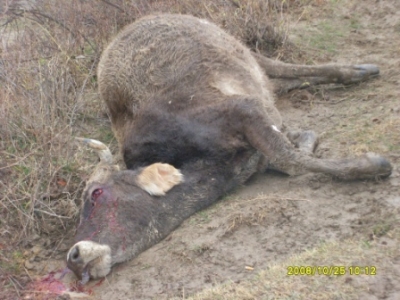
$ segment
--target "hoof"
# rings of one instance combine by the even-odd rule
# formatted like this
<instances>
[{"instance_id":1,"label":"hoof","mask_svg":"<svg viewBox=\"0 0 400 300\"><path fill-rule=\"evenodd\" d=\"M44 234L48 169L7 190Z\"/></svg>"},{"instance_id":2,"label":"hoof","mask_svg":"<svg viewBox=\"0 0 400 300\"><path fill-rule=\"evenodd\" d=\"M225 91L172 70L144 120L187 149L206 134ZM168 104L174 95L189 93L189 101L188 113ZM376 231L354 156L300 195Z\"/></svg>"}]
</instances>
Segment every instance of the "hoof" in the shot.
<instances>
[{"instance_id":1,"label":"hoof","mask_svg":"<svg viewBox=\"0 0 400 300\"><path fill-rule=\"evenodd\" d=\"M339 172L335 172L337 177L346 180L382 179L387 177L391 175L392 171L392 166L389 161L385 158L381 156L374 153L368 153L363 155L356 158L349 158L344 160L345 164L341 165L340 161L333 162L339 167Z\"/></svg>"},{"instance_id":2,"label":"hoof","mask_svg":"<svg viewBox=\"0 0 400 300\"><path fill-rule=\"evenodd\" d=\"M368 79L373 78L379 76L380 71L378 66L371 64L362 64L360 65L354 65L353 68L354 74L349 81L345 82L345 84L352 84L367 80Z\"/></svg>"},{"instance_id":3,"label":"hoof","mask_svg":"<svg viewBox=\"0 0 400 300\"><path fill-rule=\"evenodd\" d=\"M393 167L392 166L390 162L385 158L373 153L367 153L366 155L372 166L371 171L375 178L385 178L391 175Z\"/></svg>"},{"instance_id":4,"label":"hoof","mask_svg":"<svg viewBox=\"0 0 400 300\"><path fill-rule=\"evenodd\" d=\"M288 138L296 148L298 148L303 151L309 153L313 153L315 150L318 144L318 138L317 134L313 131L309 130L305 131L295 132L291 131L286 134Z\"/></svg>"}]
</instances>

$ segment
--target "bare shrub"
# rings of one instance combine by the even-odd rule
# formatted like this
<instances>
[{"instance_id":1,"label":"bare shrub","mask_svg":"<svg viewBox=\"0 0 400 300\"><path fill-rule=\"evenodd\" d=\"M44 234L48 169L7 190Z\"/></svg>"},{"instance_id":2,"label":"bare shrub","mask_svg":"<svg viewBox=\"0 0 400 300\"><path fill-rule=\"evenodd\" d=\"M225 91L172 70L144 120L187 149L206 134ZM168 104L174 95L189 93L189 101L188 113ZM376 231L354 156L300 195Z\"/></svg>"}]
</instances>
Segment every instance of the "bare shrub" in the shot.
<instances>
[{"instance_id":1,"label":"bare shrub","mask_svg":"<svg viewBox=\"0 0 400 300\"><path fill-rule=\"evenodd\" d=\"M68 12L57 6L42 2L40 13L35 9L24 11L17 8L10 8L2 31L1 74L0 80L1 90L0 112L2 116L0 129L2 141L1 149L3 161L1 168L9 171L8 176L1 181L2 205L6 208L3 212L4 218L9 226L23 229L18 237L24 236L32 231L51 233L56 229L66 230L69 226L78 209L77 199L82 178L78 176L80 163L72 146L72 137L80 131L76 126L86 113L93 114L90 110L94 104L85 105L91 93L95 93L95 85L94 76L98 50L95 41L91 41L76 28L83 22L70 9L68 22Z\"/></svg>"}]
</instances>

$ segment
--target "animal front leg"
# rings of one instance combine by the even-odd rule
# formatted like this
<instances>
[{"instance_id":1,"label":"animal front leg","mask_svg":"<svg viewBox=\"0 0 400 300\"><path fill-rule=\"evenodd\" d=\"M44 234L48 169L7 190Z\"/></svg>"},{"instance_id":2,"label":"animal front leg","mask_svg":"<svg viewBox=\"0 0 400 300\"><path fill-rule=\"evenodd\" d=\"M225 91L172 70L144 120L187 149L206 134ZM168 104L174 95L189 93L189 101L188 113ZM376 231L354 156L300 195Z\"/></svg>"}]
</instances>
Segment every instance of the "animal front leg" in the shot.
<instances>
[{"instance_id":1,"label":"animal front leg","mask_svg":"<svg viewBox=\"0 0 400 300\"><path fill-rule=\"evenodd\" d=\"M305 130L307 131L289 131L286 136L287 136L290 141L294 146L302 151L303 151L310 154L314 153L319 141L318 140L318 136L314 131L310 130Z\"/></svg>"},{"instance_id":2,"label":"animal front leg","mask_svg":"<svg viewBox=\"0 0 400 300\"><path fill-rule=\"evenodd\" d=\"M318 145L319 141L318 136L314 131L310 130L304 131L290 131L286 133L286 136L292 144L296 148L305 153L310 154L314 153ZM258 169L261 172L263 172L268 169L280 170L270 164L267 157L263 156L260 161Z\"/></svg>"},{"instance_id":3,"label":"animal front leg","mask_svg":"<svg viewBox=\"0 0 400 300\"><path fill-rule=\"evenodd\" d=\"M313 157L308 153L295 148L291 143L272 123L268 116L261 109L257 108L257 100L243 99L241 105L234 105L232 115L241 119L242 130L248 142L255 148L265 155L271 165L275 169L290 175L294 175L303 174L307 172L319 172L329 174L342 179L364 179L382 177L388 177L391 173L392 167L389 161L378 155L370 153L356 158L332 159L320 159Z\"/></svg>"}]
</instances>

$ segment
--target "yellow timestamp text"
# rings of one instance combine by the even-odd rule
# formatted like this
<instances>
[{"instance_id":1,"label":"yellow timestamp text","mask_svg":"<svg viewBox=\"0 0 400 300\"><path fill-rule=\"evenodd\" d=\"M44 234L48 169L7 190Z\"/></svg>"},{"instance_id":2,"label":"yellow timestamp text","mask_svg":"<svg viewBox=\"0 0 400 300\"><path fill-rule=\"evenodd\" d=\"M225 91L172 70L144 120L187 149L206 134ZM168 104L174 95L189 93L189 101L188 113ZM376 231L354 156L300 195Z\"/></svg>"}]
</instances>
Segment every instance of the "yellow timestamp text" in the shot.
<instances>
[{"instance_id":1,"label":"yellow timestamp text","mask_svg":"<svg viewBox=\"0 0 400 300\"><path fill-rule=\"evenodd\" d=\"M355 275L377 275L377 268L374 266L287 266L287 275L290 276L304 275L309 276L319 275L332 276Z\"/></svg>"}]
</instances>

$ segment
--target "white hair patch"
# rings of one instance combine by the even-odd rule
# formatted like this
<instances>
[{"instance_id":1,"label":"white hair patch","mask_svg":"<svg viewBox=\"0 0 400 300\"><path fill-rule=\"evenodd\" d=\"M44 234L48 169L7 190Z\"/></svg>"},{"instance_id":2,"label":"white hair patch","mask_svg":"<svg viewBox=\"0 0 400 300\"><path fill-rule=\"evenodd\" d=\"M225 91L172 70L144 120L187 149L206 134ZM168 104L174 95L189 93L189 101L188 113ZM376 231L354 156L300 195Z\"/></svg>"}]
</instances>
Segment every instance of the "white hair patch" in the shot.
<instances>
[{"instance_id":1,"label":"white hair patch","mask_svg":"<svg viewBox=\"0 0 400 300\"><path fill-rule=\"evenodd\" d=\"M277 132L281 133L281 132L275 125L271 125L272 129Z\"/></svg>"}]
</instances>

